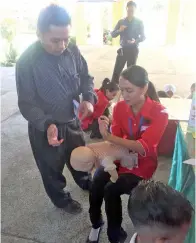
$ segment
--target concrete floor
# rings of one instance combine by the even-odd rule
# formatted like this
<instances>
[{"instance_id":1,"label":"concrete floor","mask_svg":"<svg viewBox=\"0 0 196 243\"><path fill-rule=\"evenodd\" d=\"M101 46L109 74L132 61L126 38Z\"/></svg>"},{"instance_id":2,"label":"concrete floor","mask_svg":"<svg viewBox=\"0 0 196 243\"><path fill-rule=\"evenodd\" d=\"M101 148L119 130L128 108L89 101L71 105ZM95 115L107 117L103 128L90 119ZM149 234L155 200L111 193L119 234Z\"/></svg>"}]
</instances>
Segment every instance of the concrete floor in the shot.
<instances>
[{"instance_id":1,"label":"concrete floor","mask_svg":"<svg viewBox=\"0 0 196 243\"><path fill-rule=\"evenodd\" d=\"M88 194L80 190L73 181L66 167L64 173L68 182L67 188L71 193L73 197L82 203L83 207L83 211L80 215L72 216L61 211L55 208L48 199L45 193L39 173L34 161L29 144L27 133L27 124L18 111L14 74L14 68L1 68L1 100L2 104L1 109L1 151L2 187L1 191L2 215L2 243L84 243L89 232L90 228L90 224L88 214ZM173 83L178 85L178 93L181 95L187 95L189 90L190 84L195 81L195 73L193 73L191 65L183 63L184 57L180 59L173 58L168 58L168 49L153 50L143 49L141 53L138 63L146 67L150 74L151 80L155 82L156 86L161 89L164 83ZM99 86L104 77L110 77L113 69L116 48L112 47L107 47L94 49L90 47L82 47L81 49L88 62L91 74L95 76L95 86ZM154 178L167 182L171 163L171 159L159 158L159 167ZM134 230L126 210L127 196L123 196L124 214L124 218L123 225L129 234L128 243ZM105 228L101 236L100 243L108 243ZM181 64L185 69L179 68Z\"/></svg>"}]
</instances>

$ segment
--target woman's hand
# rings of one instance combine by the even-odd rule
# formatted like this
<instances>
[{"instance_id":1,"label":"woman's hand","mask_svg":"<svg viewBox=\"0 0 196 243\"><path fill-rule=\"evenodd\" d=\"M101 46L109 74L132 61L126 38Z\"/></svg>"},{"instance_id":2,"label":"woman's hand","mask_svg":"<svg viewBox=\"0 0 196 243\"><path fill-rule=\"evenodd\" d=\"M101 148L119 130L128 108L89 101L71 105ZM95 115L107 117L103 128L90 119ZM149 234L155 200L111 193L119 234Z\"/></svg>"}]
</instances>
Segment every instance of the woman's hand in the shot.
<instances>
[{"instance_id":1,"label":"woman's hand","mask_svg":"<svg viewBox=\"0 0 196 243\"><path fill-rule=\"evenodd\" d=\"M109 134L108 132L109 124L110 123L109 118L108 118L105 116L101 116L98 120L99 125L99 129L101 134L105 140L106 140Z\"/></svg>"}]
</instances>

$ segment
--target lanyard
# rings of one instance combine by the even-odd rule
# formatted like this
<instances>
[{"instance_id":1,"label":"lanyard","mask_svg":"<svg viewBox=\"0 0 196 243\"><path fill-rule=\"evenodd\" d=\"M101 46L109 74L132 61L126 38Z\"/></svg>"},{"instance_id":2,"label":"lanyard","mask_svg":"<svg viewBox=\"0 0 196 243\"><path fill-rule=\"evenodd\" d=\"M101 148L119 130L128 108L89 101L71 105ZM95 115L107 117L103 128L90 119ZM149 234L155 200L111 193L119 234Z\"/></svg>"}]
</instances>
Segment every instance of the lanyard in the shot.
<instances>
[{"instance_id":1,"label":"lanyard","mask_svg":"<svg viewBox=\"0 0 196 243\"><path fill-rule=\"evenodd\" d=\"M130 117L129 120L129 127L130 137L131 139L135 139L134 136L132 126L132 121ZM139 131L140 131L142 126L144 122L144 118L142 116L140 119L139 126L138 130L136 134L139 135Z\"/></svg>"}]
</instances>

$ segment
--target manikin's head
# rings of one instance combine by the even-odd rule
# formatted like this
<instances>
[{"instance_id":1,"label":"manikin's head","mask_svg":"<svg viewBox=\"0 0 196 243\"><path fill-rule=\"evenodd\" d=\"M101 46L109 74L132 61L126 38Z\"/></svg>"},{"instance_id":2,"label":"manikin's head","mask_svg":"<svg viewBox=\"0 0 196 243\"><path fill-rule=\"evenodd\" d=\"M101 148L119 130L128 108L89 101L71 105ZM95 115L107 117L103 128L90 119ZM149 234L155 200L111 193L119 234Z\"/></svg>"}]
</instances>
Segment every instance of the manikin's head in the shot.
<instances>
[{"instance_id":1,"label":"manikin's head","mask_svg":"<svg viewBox=\"0 0 196 243\"><path fill-rule=\"evenodd\" d=\"M96 159L94 152L89 148L88 147L80 146L82 147L78 147L72 151L70 162L71 165L76 171L91 172L95 165Z\"/></svg>"},{"instance_id":2,"label":"manikin's head","mask_svg":"<svg viewBox=\"0 0 196 243\"><path fill-rule=\"evenodd\" d=\"M70 31L71 19L69 15L65 9L57 5L53 4L52 4L42 10L38 18L37 27L37 35L45 50L49 53L53 55L57 56L61 55L66 48L69 42Z\"/></svg>"},{"instance_id":3,"label":"manikin's head","mask_svg":"<svg viewBox=\"0 0 196 243\"><path fill-rule=\"evenodd\" d=\"M183 243L185 239L192 219L193 209L189 201L180 193L176 191L167 185L160 182L148 181L142 181L132 192L129 199L128 208L128 212L131 219L138 235L137 242L142 243Z\"/></svg>"}]
</instances>

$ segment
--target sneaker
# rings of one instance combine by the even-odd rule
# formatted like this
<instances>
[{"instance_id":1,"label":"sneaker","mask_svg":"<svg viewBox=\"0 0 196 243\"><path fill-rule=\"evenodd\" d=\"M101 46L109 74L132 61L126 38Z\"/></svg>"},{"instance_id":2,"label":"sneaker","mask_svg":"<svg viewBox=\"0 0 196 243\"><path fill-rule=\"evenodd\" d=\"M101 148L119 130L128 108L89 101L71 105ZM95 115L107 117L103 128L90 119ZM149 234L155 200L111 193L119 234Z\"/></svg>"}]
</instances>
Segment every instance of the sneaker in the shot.
<instances>
[{"instance_id":1,"label":"sneaker","mask_svg":"<svg viewBox=\"0 0 196 243\"><path fill-rule=\"evenodd\" d=\"M98 237L96 241L93 241L89 240L89 235L86 241L86 243L99 243L100 234L102 230L104 223L104 221L102 221L98 235Z\"/></svg>"}]
</instances>

